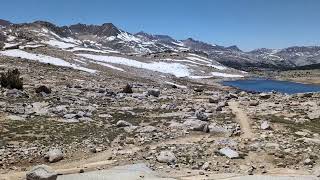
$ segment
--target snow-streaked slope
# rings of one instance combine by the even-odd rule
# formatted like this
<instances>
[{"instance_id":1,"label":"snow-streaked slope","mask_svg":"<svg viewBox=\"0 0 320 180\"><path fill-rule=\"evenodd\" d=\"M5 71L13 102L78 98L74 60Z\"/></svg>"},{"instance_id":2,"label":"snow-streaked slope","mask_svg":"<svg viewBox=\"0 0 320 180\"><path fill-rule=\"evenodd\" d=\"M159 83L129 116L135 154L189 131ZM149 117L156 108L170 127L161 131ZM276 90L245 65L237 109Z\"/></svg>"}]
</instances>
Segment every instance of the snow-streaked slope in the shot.
<instances>
[{"instance_id":1,"label":"snow-streaked slope","mask_svg":"<svg viewBox=\"0 0 320 180\"><path fill-rule=\"evenodd\" d=\"M212 65L208 65L216 69L220 70L224 70L229 69L227 67L220 65L214 65L210 64Z\"/></svg>"},{"instance_id":2,"label":"snow-streaked slope","mask_svg":"<svg viewBox=\"0 0 320 180\"><path fill-rule=\"evenodd\" d=\"M91 60L93 61L89 61L92 63L107 67L112 69L125 72L125 70L121 68L117 67L114 66L103 62L95 61Z\"/></svg>"},{"instance_id":3,"label":"snow-streaked slope","mask_svg":"<svg viewBox=\"0 0 320 180\"><path fill-rule=\"evenodd\" d=\"M65 42L54 39L51 39L47 41L42 41L42 43L55 47L63 49L74 47L77 45L74 44Z\"/></svg>"},{"instance_id":4,"label":"snow-streaked slope","mask_svg":"<svg viewBox=\"0 0 320 180\"><path fill-rule=\"evenodd\" d=\"M118 51L110 50L101 50L89 48L81 47L75 47L67 51L75 52L76 51L86 51L100 53L119 53Z\"/></svg>"},{"instance_id":5,"label":"snow-streaked slope","mask_svg":"<svg viewBox=\"0 0 320 180\"><path fill-rule=\"evenodd\" d=\"M193 64L203 66L212 67L219 70L225 70L229 69L225 66L224 66L217 62L212 62L214 61L207 58L201 56L195 55L193 54L189 54L191 55L184 58L185 59L169 59L171 58L164 59L160 59L165 61L180 62L184 62ZM194 57L195 56L197 57Z\"/></svg>"},{"instance_id":6,"label":"snow-streaked slope","mask_svg":"<svg viewBox=\"0 0 320 180\"><path fill-rule=\"evenodd\" d=\"M96 55L88 54L76 54L79 56L98 61L110 63L123 65L138 68L145 69L158 72L171 74L176 76L177 77L185 77L190 76L190 72L191 70L185 65L178 63L155 62L149 63L142 62L134 60L121 57L111 56Z\"/></svg>"},{"instance_id":7,"label":"snow-streaked slope","mask_svg":"<svg viewBox=\"0 0 320 180\"><path fill-rule=\"evenodd\" d=\"M18 57L25 58L25 59L38 61L42 63L49 63L58 66L70 67L71 68L80 70L85 71L90 73L94 73L97 71L95 70L94 70L79 66L80 65L72 64L70 63L61 59L45 55L39 54L35 54L24 51L17 49L12 50L0 51L0 54L6 56L14 57Z\"/></svg>"},{"instance_id":8,"label":"snow-streaked slope","mask_svg":"<svg viewBox=\"0 0 320 180\"><path fill-rule=\"evenodd\" d=\"M118 38L124 41L129 42L133 41L134 42L138 43L142 42L140 39L126 32L121 32L121 33L117 35L117 39Z\"/></svg>"}]
</instances>

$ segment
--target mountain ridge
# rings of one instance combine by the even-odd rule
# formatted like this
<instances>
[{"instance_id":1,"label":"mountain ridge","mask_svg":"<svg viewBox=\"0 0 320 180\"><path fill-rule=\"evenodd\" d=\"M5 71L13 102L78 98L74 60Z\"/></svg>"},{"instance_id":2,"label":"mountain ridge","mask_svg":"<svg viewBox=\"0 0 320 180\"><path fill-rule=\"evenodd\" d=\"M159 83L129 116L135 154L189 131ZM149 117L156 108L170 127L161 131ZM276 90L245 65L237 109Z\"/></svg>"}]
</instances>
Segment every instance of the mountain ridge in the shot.
<instances>
[{"instance_id":1,"label":"mountain ridge","mask_svg":"<svg viewBox=\"0 0 320 180\"><path fill-rule=\"evenodd\" d=\"M238 46L234 45L227 47L208 43L190 38L183 40L177 40L168 35L149 34L143 31L133 34L119 28L112 23L104 23L100 25L89 25L80 23L64 26L58 26L52 23L45 21L36 21L29 23L23 23L15 24L5 20L0 20L0 24L2 24L3 28L14 29L19 33L21 37L29 39L42 39L36 34L30 34L30 30L37 31L42 28L46 28L54 33L64 38L72 38L94 47L98 44L103 47L109 48L124 53L134 53L138 54L153 53L169 51L177 52L190 51L195 51L200 52L217 61L225 65L246 70L252 68L273 68L277 69L288 68L292 68L302 66L306 66L320 63L320 46L294 46L281 49L275 49L261 48L246 52L242 51Z\"/></svg>"}]
</instances>

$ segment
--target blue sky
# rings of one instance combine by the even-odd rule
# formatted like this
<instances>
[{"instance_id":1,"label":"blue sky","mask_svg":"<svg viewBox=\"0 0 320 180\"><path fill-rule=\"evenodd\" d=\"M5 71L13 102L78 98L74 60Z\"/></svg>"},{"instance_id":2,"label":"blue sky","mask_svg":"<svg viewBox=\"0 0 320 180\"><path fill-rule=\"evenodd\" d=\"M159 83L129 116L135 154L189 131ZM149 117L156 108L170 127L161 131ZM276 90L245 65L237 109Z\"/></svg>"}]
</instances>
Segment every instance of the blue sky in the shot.
<instances>
[{"instance_id":1,"label":"blue sky","mask_svg":"<svg viewBox=\"0 0 320 180\"><path fill-rule=\"evenodd\" d=\"M29 22L37 20L46 20L61 25L66 25L80 22L90 24L101 24L106 22L110 22L127 31L134 33L142 30L154 34L167 34L178 39L184 39L190 37L207 42L227 46L237 44L242 50L249 50L262 47L273 48L281 48L296 45L320 45L320 0L89 0L8 0L1 3L0 19L6 19L16 23L25 22Z\"/></svg>"}]
</instances>

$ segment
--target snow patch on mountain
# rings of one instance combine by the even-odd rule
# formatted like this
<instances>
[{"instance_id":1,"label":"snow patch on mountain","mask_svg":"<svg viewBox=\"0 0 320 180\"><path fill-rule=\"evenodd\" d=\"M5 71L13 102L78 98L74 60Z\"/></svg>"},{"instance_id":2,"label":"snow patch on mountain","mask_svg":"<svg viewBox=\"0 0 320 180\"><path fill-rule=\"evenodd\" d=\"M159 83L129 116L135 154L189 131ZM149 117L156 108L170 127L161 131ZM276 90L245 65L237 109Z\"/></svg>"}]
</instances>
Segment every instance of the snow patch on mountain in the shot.
<instances>
[{"instance_id":1,"label":"snow patch on mountain","mask_svg":"<svg viewBox=\"0 0 320 180\"><path fill-rule=\"evenodd\" d=\"M138 38L137 38L134 36L126 32L121 32L121 33L117 35L117 39L118 38L124 41L129 42L133 41L134 42L139 43L142 41Z\"/></svg>"},{"instance_id":2,"label":"snow patch on mountain","mask_svg":"<svg viewBox=\"0 0 320 180\"><path fill-rule=\"evenodd\" d=\"M11 35L8 35L7 40L8 42L13 41L17 38L16 37Z\"/></svg>"},{"instance_id":3,"label":"snow patch on mountain","mask_svg":"<svg viewBox=\"0 0 320 180\"><path fill-rule=\"evenodd\" d=\"M103 53L119 53L118 51L110 50L101 50L89 48L79 47L75 47L67 51L73 52L78 51L86 51L90 52Z\"/></svg>"},{"instance_id":4,"label":"snow patch on mountain","mask_svg":"<svg viewBox=\"0 0 320 180\"><path fill-rule=\"evenodd\" d=\"M185 65L178 63L155 62L149 63L142 62L134 60L121 57L111 56L96 55L88 54L76 54L79 56L98 61L103 62L104 62L123 65L138 68L145 69L158 72L171 74L176 76L177 77L186 77L190 76L190 72L191 70Z\"/></svg>"},{"instance_id":5,"label":"snow patch on mountain","mask_svg":"<svg viewBox=\"0 0 320 180\"><path fill-rule=\"evenodd\" d=\"M49 63L58 66L70 67L71 68L80 70L85 71L90 73L94 73L97 71L95 70L94 70L79 66L80 65L73 64L63 60L62 59L49 56L40 54L35 54L24 51L17 49L12 50L0 51L0 54L5 56L14 57L18 57L30 60L33 60L38 61L42 63Z\"/></svg>"},{"instance_id":6,"label":"snow patch on mountain","mask_svg":"<svg viewBox=\"0 0 320 180\"><path fill-rule=\"evenodd\" d=\"M208 65L216 69L220 70L224 70L229 69L227 67L220 65L214 65L210 64L212 65Z\"/></svg>"},{"instance_id":7,"label":"snow patch on mountain","mask_svg":"<svg viewBox=\"0 0 320 180\"><path fill-rule=\"evenodd\" d=\"M21 43L4 43L4 48L3 46L4 49L13 47L18 45Z\"/></svg>"},{"instance_id":8,"label":"snow patch on mountain","mask_svg":"<svg viewBox=\"0 0 320 180\"><path fill-rule=\"evenodd\" d=\"M41 43L47 44L51 46L63 49L72 48L70 47L75 47L76 45L71 43L67 43L65 42L52 39L51 40L45 41L44 41Z\"/></svg>"}]
</instances>

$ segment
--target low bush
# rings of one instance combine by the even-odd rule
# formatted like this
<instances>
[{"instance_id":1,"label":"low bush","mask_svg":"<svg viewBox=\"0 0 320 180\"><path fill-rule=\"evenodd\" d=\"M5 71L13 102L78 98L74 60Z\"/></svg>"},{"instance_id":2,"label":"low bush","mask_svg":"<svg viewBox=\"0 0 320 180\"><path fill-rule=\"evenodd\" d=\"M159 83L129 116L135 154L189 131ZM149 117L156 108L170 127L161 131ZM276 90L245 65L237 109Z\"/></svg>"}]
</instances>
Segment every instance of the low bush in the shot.
<instances>
[{"instance_id":1,"label":"low bush","mask_svg":"<svg viewBox=\"0 0 320 180\"><path fill-rule=\"evenodd\" d=\"M39 87L35 89L35 92L38 94L44 92L42 93L50 94L51 93L51 89L46 86L42 85L43 86L39 86Z\"/></svg>"},{"instance_id":2,"label":"low bush","mask_svg":"<svg viewBox=\"0 0 320 180\"><path fill-rule=\"evenodd\" d=\"M122 93L133 93L132 86L129 84L128 84L123 88Z\"/></svg>"},{"instance_id":3,"label":"low bush","mask_svg":"<svg viewBox=\"0 0 320 180\"><path fill-rule=\"evenodd\" d=\"M3 88L14 89L19 89L19 90L23 89L23 80L24 79L20 78L20 73L18 69L13 69L15 70L8 70L7 72L3 73L2 74L1 72L0 83Z\"/></svg>"}]
</instances>

